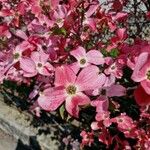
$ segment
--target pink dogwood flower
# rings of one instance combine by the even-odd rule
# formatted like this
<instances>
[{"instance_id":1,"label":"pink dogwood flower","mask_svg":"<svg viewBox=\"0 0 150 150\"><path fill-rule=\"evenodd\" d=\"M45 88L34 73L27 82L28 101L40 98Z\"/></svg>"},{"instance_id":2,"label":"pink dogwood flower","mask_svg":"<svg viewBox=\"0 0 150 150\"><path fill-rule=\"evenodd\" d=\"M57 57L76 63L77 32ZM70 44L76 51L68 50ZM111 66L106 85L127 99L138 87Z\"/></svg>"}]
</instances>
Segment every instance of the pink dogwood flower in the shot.
<instances>
[{"instance_id":1,"label":"pink dogwood flower","mask_svg":"<svg viewBox=\"0 0 150 150\"><path fill-rule=\"evenodd\" d=\"M137 60L133 73L131 78L136 82L140 82L141 85L144 89L146 93L150 95L150 54L148 52L144 52L140 54Z\"/></svg>"},{"instance_id":2,"label":"pink dogwood flower","mask_svg":"<svg viewBox=\"0 0 150 150\"><path fill-rule=\"evenodd\" d=\"M38 99L38 102L40 106L41 107L45 110L50 111L56 110L64 101L65 103L65 107L68 113L73 116L76 117L78 117L79 113L79 106L83 106L89 104L90 102L90 98L86 95L83 92L83 91L90 90L94 89L97 85L97 79L99 70L98 67L94 66L90 66L85 68L80 72L78 76L67 66L60 66L62 67L57 67L55 73L55 86L54 88L46 89L43 93Z\"/></svg>"},{"instance_id":3,"label":"pink dogwood flower","mask_svg":"<svg viewBox=\"0 0 150 150\"><path fill-rule=\"evenodd\" d=\"M83 68L89 66L90 64L99 65L105 64L104 63L104 59L102 54L97 50L90 50L90 51L86 53L86 51L83 47L79 46L78 48L70 52L70 54L76 58L77 60L78 61L73 64L74 67L73 68L74 71L74 68L78 68L77 71L79 68Z\"/></svg>"},{"instance_id":4,"label":"pink dogwood flower","mask_svg":"<svg viewBox=\"0 0 150 150\"><path fill-rule=\"evenodd\" d=\"M40 52L32 52L31 54L31 58L22 58L20 62L21 62L20 65L20 66L24 72L24 76L27 77L32 77L36 75L38 74L36 73L38 73L45 76L50 76L51 74L52 69L53 71L53 67L48 61L49 55L44 53L43 51L38 51Z\"/></svg>"},{"instance_id":5,"label":"pink dogwood flower","mask_svg":"<svg viewBox=\"0 0 150 150\"><path fill-rule=\"evenodd\" d=\"M121 115L111 119L112 122L117 123L118 127L119 130L123 132L129 131L130 130L134 128L135 126L135 125L132 119L124 113L121 114Z\"/></svg>"}]
</instances>

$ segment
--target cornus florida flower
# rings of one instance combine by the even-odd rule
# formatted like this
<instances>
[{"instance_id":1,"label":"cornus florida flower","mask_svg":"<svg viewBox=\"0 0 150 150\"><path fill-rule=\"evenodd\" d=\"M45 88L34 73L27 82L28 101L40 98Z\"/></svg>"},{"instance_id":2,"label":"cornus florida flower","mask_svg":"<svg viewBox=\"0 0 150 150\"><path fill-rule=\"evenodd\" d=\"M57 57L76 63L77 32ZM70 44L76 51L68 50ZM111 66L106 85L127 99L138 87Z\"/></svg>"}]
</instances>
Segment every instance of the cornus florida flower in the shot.
<instances>
[{"instance_id":1,"label":"cornus florida flower","mask_svg":"<svg viewBox=\"0 0 150 150\"><path fill-rule=\"evenodd\" d=\"M128 131L130 131L133 127L134 129L135 125L132 119L125 114L123 112L121 115L111 119L112 122L117 123L118 127L119 130L123 132Z\"/></svg>"},{"instance_id":2,"label":"cornus florida flower","mask_svg":"<svg viewBox=\"0 0 150 150\"><path fill-rule=\"evenodd\" d=\"M35 76L38 73L45 76L50 76L52 69L53 71L53 67L48 61L49 55L44 53L43 51L38 51L40 52L32 52L31 54L31 58L25 58L21 59L20 67L21 67L24 72L24 76L29 77Z\"/></svg>"},{"instance_id":3,"label":"cornus florida flower","mask_svg":"<svg viewBox=\"0 0 150 150\"><path fill-rule=\"evenodd\" d=\"M50 111L56 110L64 101L65 103L65 107L69 114L75 117L78 117L79 113L79 106L83 106L88 104L91 102L90 101L89 97L84 94L83 91L94 89L97 85L98 87L98 83L97 81L99 69L95 66L90 66L85 68L80 72L78 76L67 66L60 66L62 67L57 67L55 73L55 87L50 89L45 90L42 95L38 98L38 102L41 107L45 110Z\"/></svg>"},{"instance_id":4,"label":"cornus florida flower","mask_svg":"<svg viewBox=\"0 0 150 150\"><path fill-rule=\"evenodd\" d=\"M104 64L104 59L102 54L97 50L90 50L90 51L86 53L86 50L82 47L81 46L79 47L75 50L74 50L69 53L77 59L77 62L73 64L75 65L72 65L75 66L76 68L80 69L78 68L83 68L91 64L97 65L101 65ZM73 71L74 69L74 67L73 67Z\"/></svg>"},{"instance_id":5,"label":"cornus florida flower","mask_svg":"<svg viewBox=\"0 0 150 150\"><path fill-rule=\"evenodd\" d=\"M144 52L140 54L137 60L133 73L131 78L135 81L138 82L140 82L141 85L144 89L146 93L150 95L150 54L148 52Z\"/></svg>"}]
</instances>

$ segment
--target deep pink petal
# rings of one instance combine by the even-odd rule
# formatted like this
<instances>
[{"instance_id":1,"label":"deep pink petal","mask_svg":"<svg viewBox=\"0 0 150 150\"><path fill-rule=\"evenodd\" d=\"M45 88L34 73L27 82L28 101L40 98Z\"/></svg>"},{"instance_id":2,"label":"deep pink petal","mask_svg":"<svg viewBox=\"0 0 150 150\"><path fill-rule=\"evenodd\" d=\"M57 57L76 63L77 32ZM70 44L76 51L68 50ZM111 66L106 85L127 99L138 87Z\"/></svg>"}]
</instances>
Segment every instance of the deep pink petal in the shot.
<instances>
[{"instance_id":1,"label":"deep pink petal","mask_svg":"<svg viewBox=\"0 0 150 150\"><path fill-rule=\"evenodd\" d=\"M107 111L109 106L109 102L107 98L108 97L102 96L99 97L95 100L91 102L91 105L95 107L96 107L96 112L102 112Z\"/></svg>"},{"instance_id":2,"label":"deep pink petal","mask_svg":"<svg viewBox=\"0 0 150 150\"><path fill-rule=\"evenodd\" d=\"M145 80L141 82L141 84L144 89L146 93L150 95L150 80Z\"/></svg>"},{"instance_id":3,"label":"deep pink petal","mask_svg":"<svg viewBox=\"0 0 150 150\"><path fill-rule=\"evenodd\" d=\"M143 86L139 86L134 92L134 96L136 101L138 105L143 106L149 105L150 103L150 95L148 95L142 87Z\"/></svg>"},{"instance_id":4,"label":"deep pink petal","mask_svg":"<svg viewBox=\"0 0 150 150\"><path fill-rule=\"evenodd\" d=\"M82 93L77 93L79 94L74 97L67 97L66 102L66 109L70 115L71 115L78 118L79 114L79 106L83 106L89 104L90 102L90 101L89 97Z\"/></svg>"},{"instance_id":5,"label":"deep pink petal","mask_svg":"<svg viewBox=\"0 0 150 150\"><path fill-rule=\"evenodd\" d=\"M126 39L127 35L126 30L126 28L121 28L117 30L116 33L119 39L119 40L123 40Z\"/></svg>"},{"instance_id":6,"label":"deep pink petal","mask_svg":"<svg viewBox=\"0 0 150 150\"><path fill-rule=\"evenodd\" d=\"M80 60L80 58L85 57L86 57L86 52L84 48L82 47L78 47L77 49L70 52L70 54L76 58L78 60Z\"/></svg>"},{"instance_id":7,"label":"deep pink petal","mask_svg":"<svg viewBox=\"0 0 150 150\"><path fill-rule=\"evenodd\" d=\"M126 93L126 88L121 85L113 85L109 88L108 88L107 92L107 96L111 97L116 96L124 96Z\"/></svg>"},{"instance_id":8,"label":"deep pink petal","mask_svg":"<svg viewBox=\"0 0 150 150\"><path fill-rule=\"evenodd\" d=\"M70 67L66 66L60 66L62 67L57 67L55 70L55 86L64 86L69 83L74 83L76 79L76 75L72 69Z\"/></svg>"},{"instance_id":9,"label":"deep pink petal","mask_svg":"<svg viewBox=\"0 0 150 150\"><path fill-rule=\"evenodd\" d=\"M87 19L83 22L86 26L87 24L94 32L96 29L96 20L93 18L85 18Z\"/></svg>"},{"instance_id":10,"label":"deep pink petal","mask_svg":"<svg viewBox=\"0 0 150 150\"><path fill-rule=\"evenodd\" d=\"M79 90L82 91L91 90L98 86L98 82L97 84L96 82L98 78L99 68L95 66L91 65L92 66L89 66L83 69L82 70L79 74L76 81L76 85L80 86L79 87Z\"/></svg>"},{"instance_id":11,"label":"deep pink petal","mask_svg":"<svg viewBox=\"0 0 150 150\"><path fill-rule=\"evenodd\" d=\"M96 50L92 50L87 53L88 62L93 63L91 64L99 65L104 64L105 61L102 54L98 51Z\"/></svg>"}]
</instances>

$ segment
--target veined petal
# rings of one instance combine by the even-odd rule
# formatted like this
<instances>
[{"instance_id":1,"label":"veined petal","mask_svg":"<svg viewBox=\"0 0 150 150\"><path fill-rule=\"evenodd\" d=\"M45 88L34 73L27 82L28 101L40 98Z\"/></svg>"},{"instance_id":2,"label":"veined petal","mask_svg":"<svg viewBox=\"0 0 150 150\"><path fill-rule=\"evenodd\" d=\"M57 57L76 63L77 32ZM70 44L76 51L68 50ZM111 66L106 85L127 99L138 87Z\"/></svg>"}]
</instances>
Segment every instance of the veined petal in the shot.
<instances>
[{"instance_id":1,"label":"veined petal","mask_svg":"<svg viewBox=\"0 0 150 150\"><path fill-rule=\"evenodd\" d=\"M76 81L76 85L77 85L79 86L79 90L82 91L91 90L95 88L96 86L97 88L96 82L98 78L99 70L100 69L96 66L90 65L92 66L89 66L83 69L79 74Z\"/></svg>"},{"instance_id":2,"label":"veined petal","mask_svg":"<svg viewBox=\"0 0 150 150\"><path fill-rule=\"evenodd\" d=\"M41 108L47 111L53 111L57 109L65 100L65 98L64 89L60 87L59 88L49 89L50 92L48 93L47 94L48 90L47 90L44 92L43 93L38 99L38 103Z\"/></svg>"},{"instance_id":3,"label":"veined petal","mask_svg":"<svg viewBox=\"0 0 150 150\"><path fill-rule=\"evenodd\" d=\"M105 61L102 54L98 51L96 50L92 50L87 53L88 62L93 63L91 64L99 65L104 64Z\"/></svg>"},{"instance_id":4,"label":"veined petal","mask_svg":"<svg viewBox=\"0 0 150 150\"><path fill-rule=\"evenodd\" d=\"M80 69L80 67L78 63L79 62L76 62L69 65L69 67L73 70L76 75Z\"/></svg>"},{"instance_id":5,"label":"veined petal","mask_svg":"<svg viewBox=\"0 0 150 150\"><path fill-rule=\"evenodd\" d=\"M32 52L31 55L31 59L36 63L40 62L40 56L39 52L35 51L37 52Z\"/></svg>"},{"instance_id":6,"label":"veined petal","mask_svg":"<svg viewBox=\"0 0 150 150\"><path fill-rule=\"evenodd\" d=\"M99 74L97 80L95 81L95 85L97 85L96 88L103 88L101 87L105 84L106 80L106 75L104 73L100 73L102 74Z\"/></svg>"},{"instance_id":7,"label":"veined petal","mask_svg":"<svg viewBox=\"0 0 150 150\"><path fill-rule=\"evenodd\" d=\"M21 30L17 30L16 33L17 36L25 40L29 39L28 38L26 34L24 34L26 33Z\"/></svg>"},{"instance_id":8,"label":"veined petal","mask_svg":"<svg viewBox=\"0 0 150 150\"><path fill-rule=\"evenodd\" d=\"M42 51L39 51L40 56L40 60L42 63L46 63L48 61L49 55L45 53L41 50Z\"/></svg>"},{"instance_id":9,"label":"veined petal","mask_svg":"<svg viewBox=\"0 0 150 150\"><path fill-rule=\"evenodd\" d=\"M29 73L33 73L36 72L36 66L33 60L29 58L22 58L20 61L20 66L22 70Z\"/></svg>"},{"instance_id":10,"label":"veined petal","mask_svg":"<svg viewBox=\"0 0 150 150\"><path fill-rule=\"evenodd\" d=\"M72 69L68 66L60 66L62 67L57 67L55 70L55 86L64 86L69 83L74 83L76 79L76 75Z\"/></svg>"}]
</instances>

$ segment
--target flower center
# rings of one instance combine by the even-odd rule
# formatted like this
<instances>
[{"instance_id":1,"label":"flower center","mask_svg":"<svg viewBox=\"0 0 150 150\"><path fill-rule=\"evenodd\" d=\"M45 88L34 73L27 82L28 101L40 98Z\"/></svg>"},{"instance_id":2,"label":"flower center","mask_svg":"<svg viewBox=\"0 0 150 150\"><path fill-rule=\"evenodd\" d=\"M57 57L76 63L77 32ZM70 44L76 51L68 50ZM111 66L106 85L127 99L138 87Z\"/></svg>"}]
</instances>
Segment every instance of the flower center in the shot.
<instances>
[{"instance_id":1,"label":"flower center","mask_svg":"<svg viewBox=\"0 0 150 150\"><path fill-rule=\"evenodd\" d=\"M119 122L123 122L123 119L119 118L118 121Z\"/></svg>"},{"instance_id":2,"label":"flower center","mask_svg":"<svg viewBox=\"0 0 150 150\"><path fill-rule=\"evenodd\" d=\"M80 64L84 65L86 63L86 59L82 58L80 61Z\"/></svg>"},{"instance_id":3,"label":"flower center","mask_svg":"<svg viewBox=\"0 0 150 150\"><path fill-rule=\"evenodd\" d=\"M77 90L77 88L75 86L71 85L69 85L66 89L67 94L71 95L75 95Z\"/></svg>"},{"instance_id":4,"label":"flower center","mask_svg":"<svg viewBox=\"0 0 150 150\"><path fill-rule=\"evenodd\" d=\"M41 65L43 64L39 63L36 65L40 68L43 66Z\"/></svg>"},{"instance_id":5,"label":"flower center","mask_svg":"<svg viewBox=\"0 0 150 150\"><path fill-rule=\"evenodd\" d=\"M18 59L20 56L20 54L19 53L15 53L13 56L14 59Z\"/></svg>"},{"instance_id":6,"label":"flower center","mask_svg":"<svg viewBox=\"0 0 150 150\"><path fill-rule=\"evenodd\" d=\"M100 93L102 95L106 95L106 90L104 89L102 89Z\"/></svg>"},{"instance_id":7,"label":"flower center","mask_svg":"<svg viewBox=\"0 0 150 150\"><path fill-rule=\"evenodd\" d=\"M150 80L150 70L149 70L146 75L147 75L147 79Z\"/></svg>"}]
</instances>

